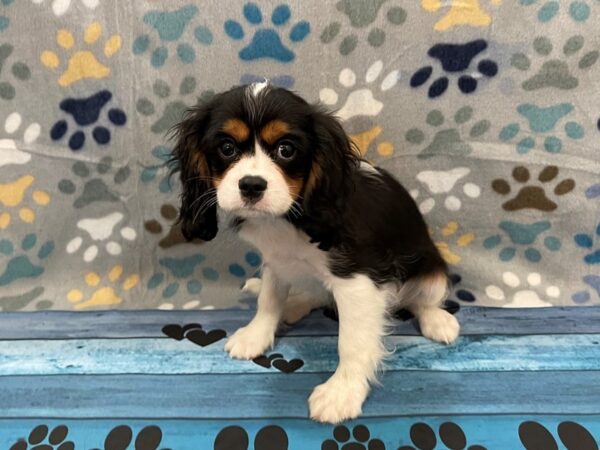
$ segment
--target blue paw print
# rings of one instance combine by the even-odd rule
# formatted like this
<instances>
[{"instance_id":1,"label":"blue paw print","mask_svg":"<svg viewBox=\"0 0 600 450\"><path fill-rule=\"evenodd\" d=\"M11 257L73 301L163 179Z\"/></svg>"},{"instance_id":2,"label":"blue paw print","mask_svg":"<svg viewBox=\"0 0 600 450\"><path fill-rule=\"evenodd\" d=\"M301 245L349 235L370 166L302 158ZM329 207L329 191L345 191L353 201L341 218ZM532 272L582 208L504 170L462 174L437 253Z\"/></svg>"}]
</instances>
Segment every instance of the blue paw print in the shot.
<instances>
[{"instance_id":1,"label":"blue paw print","mask_svg":"<svg viewBox=\"0 0 600 450\"><path fill-rule=\"evenodd\" d=\"M176 280L169 283L164 287L161 296L166 299L173 297L178 291L183 281L187 279L186 286L187 292L191 295L197 295L202 289L202 284L200 280L194 276L196 268L205 260L205 256L201 253L197 253L190 256L184 257L164 257L159 259L159 265L165 269L170 277ZM168 276L163 272L156 272L150 279L147 284L148 290L153 290L164 284ZM209 281L218 281L219 275L215 269L208 267L204 267L201 272L204 278Z\"/></svg>"},{"instance_id":2,"label":"blue paw print","mask_svg":"<svg viewBox=\"0 0 600 450\"><path fill-rule=\"evenodd\" d=\"M460 288L459 286L462 281L462 276L458 274L450 274L449 277L453 292L456 297L460 300L464 302L472 303L476 301L475 295L469 290Z\"/></svg>"},{"instance_id":3,"label":"blue paw print","mask_svg":"<svg viewBox=\"0 0 600 450\"><path fill-rule=\"evenodd\" d=\"M0 15L0 32L4 31L10 24L10 20L7 16L3 15ZM1 4L5 7L6 7L13 3L15 1L13 0L1 0L0 3Z\"/></svg>"},{"instance_id":4,"label":"blue paw print","mask_svg":"<svg viewBox=\"0 0 600 450\"><path fill-rule=\"evenodd\" d=\"M428 54L431 57L438 60L446 74L457 74L464 73L457 79L457 85L460 91L465 94L469 94L475 91L478 86L478 82L476 78L469 74L464 74L469 68L475 57L487 49L488 45L486 41L482 39L478 39L464 44L437 44L429 49ZM428 82L433 72L433 67L429 65L420 68L413 74L410 80L410 87L417 88ZM429 98L435 98L441 96L447 89L449 85L449 80L448 76L444 75L434 80L429 87L428 94ZM489 59L482 59L477 64L477 70L478 74L489 78L495 76L498 71L498 65L493 61Z\"/></svg>"},{"instance_id":5,"label":"blue paw print","mask_svg":"<svg viewBox=\"0 0 600 450\"><path fill-rule=\"evenodd\" d=\"M543 23L551 21L556 16L560 9L561 2L554 0L542 0L542 4L538 11L538 20ZM590 17L590 7L586 1L570 1L568 10L569 14L572 19L578 22L584 22ZM524 6L528 6L541 3L537 0L520 0L520 4ZM566 5L567 1L562 3Z\"/></svg>"},{"instance_id":6,"label":"blue paw print","mask_svg":"<svg viewBox=\"0 0 600 450\"><path fill-rule=\"evenodd\" d=\"M598 223L595 230L594 234L590 233L581 233L574 236L574 240L577 246L586 251L583 260L586 264L595 266L600 265L600 223ZM600 298L600 276L589 274L582 278L582 281L594 290ZM572 295L572 300L576 303L584 303L590 300L591 296L589 290L582 290Z\"/></svg>"},{"instance_id":7,"label":"blue paw print","mask_svg":"<svg viewBox=\"0 0 600 450\"><path fill-rule=\"evenodd\" d=\"M535 263L539 262L542 258L540 251L533 246L539 237L550 229L551 225L549 221L541 221L530 224L525 224L509 221L501 221L498 227L507 235L511 245L502 248L499 253L499 259L502 261L510 261L517 255L517 246L522 247L527 247L524 252L525 258L529 261ZM546 236L543 241L543 246L548 250L553 252L558 251L561 247L561 242L556 236ZM503 240L501 235L497 234L489 237L484 240L483 245L485 249L493 249L499 246Z\"/></svg>"},{"instance_id":8,"label":"blue paw print","mask_svg":"<svg viewBox=\"0 0 600 450\"><path fill-rule=\"evenodd\" d=\"M591 200L595 198L600 197L600 183L593 185L586 189L585 194L586 198Z\"/></svg>"},{"instance_id":9,"label":"blue paw print","mask_svg":"<svg viewBox=\"0 0 600 450\"><path fill-rule=\"evenodd\" d=\"M573 104L567 103L563 103L547 107L541 107L531 104L522 104L517 107L517 111L527 120L529 127L529 131L525 130L526 137L520 140L516 144L516 151L520 154L526 154L536 146L536 136L544 136L543 145L544 150L550 153L555 153L560 152L563 146L562 140L554 134L547 134L553 132L558 122L574 110ZM567 137L573 140L577 140L584 137L584 129L578 122L570 121L565 124L564 129ZM517 123L511 123L503 128L499 134L499 139L504 142L512 141L521 131L521 126Z\"/></svg>"},{"instance_id":10,"label":"blue paw print","mask_svg":"<svg viewBox=\"0 0 600 450\"><path fill-rule=\"evenodd\" d=\"M160 174L161 176L159 183L159 191L162 193L167 193L172 191L173 187L171 181L175 179L170 176L171 171L176 163L176 162L171 159L171 150L164 146L156 146L151 150L152 155L160 162L153 165L144 166L140 176L143 183L147 184L155 180Z\"/></svg>"},{"instance_id":11,"label":"blue paw print","mask_svg":"<svg viewBox=\"0 0 600 450\"><path fill-rule=\"evenodd\" d=\"M257 82L263 82L267 78L268 78L270 83L275 86L287 89L291 89L295 83L295 79L290 75L284 75L269 77L260 76L246 73L242 75L240 79L240 83L244 85L251 84Z\"/></svg>"},{"instance_id":12,"label":"blue paw print","mask_svg":"<svg viewBox=\"0 0 600 450\"><path fill-rule=\"evenodd\" d=\"M286 25L291 17L291 11L288 5L280 4L272 11L271 22L275 28L260 28L256 30L250 43L238 52L241 60L250 61L262 58L271 58L281 62L291 62L295 57L295 53L282 42L278 29ZM250 25L258 26L263 23L262 11L256 3L247 3L243 8L243 16ZM293 26L289 32L288 37L293 44L303 41L310 32L310 24L306 21L300 21ZM240 23L234 20L227 20L224 25L225 32L231 39L242 40L245 36L244 29Z\"/></svg>"},{"instance_id":13,"label":"blue paw print","mask_svg":"<svg viewBox=\"0 0 600 450\"><path fill-rule=\"evenodd\" d=\"M144 22L156 31L160 40L163 44L180 41L188 25L198 13L198 8L194 5L190 4L172 12L158 11L151 11L145 14L143 18ZM196 53L193 47L189 43L181 42L177 44L175 51L180 61L186 64L194 62L196 58ZM163 67L169 56L169 51L166 45L160 45L151 51L151 63L153 67L158 68ZM143 54L150 49L151 38L148 34L144 34L137 37L133 44L133 52L136 56ZM213 40L212 32L206 26L200 25L194 29L194 37L197 42L204 45L210 45Z\"/></svg>"},{"instance_id":14,"label":"blue paw print","mask_svg":"<svg viewBox=\"0 0 600 450\"><path fill-rule=\"evenodd\" d=\"M249 274L242 265L238 263L233 263L229 265L229 273L235 277L244 279L257 276L258 271L259 272L261 263L261 259L260 255L252 251L248 251L245 255L244 259L248 266L250 266L250 272Z\"/></svg>"},{"instance_id":15,"label":"blue paw print","mask_svg":"<svg viewBox=\"0 0 600 450\"><path fill-rule=\"evenodd\" d=\"M0 276L0 286L5 286L12 283L17 280L27 278L38 278L44 271L45 268L32 262L29 253L32 252L37 243L37 235L28 233L22 241L20 247L24 254L20 254L9 259L3 272ZM37 252L37 259L41 261L50 256L54 249L54 241L47 241L40 246ZM3 238L0 242L0 255L11 256L14 252L14 246L12 242Z\"/></svg>"},{"instance_id":16,"label":"blue paw print","mask_svg":"<svg viewBox=\"0 0 600 450\"><path fill-rule=\"evenodd\" d=\"M107 90L102 90L89 97L76 99L77 98L65 98L59 105L60 109L71 115L78 127L85 127L93 125L99 121L101 112L106 105L112 98L112 93ZM101 125L96 125L92 131L92 136L96 143L101 145L105 145L109 143L111 139L111 134L108 128ZM63 119L56 122L52 127L50 131L50 136L52 140L57 141L62 139L68 131L68 125L67 121ZM84 130L78 129L70 137L68 143L71 150L76 151L82 149L85 144L86 136ZM126 122L127 118L125 112L118 108L110 108L107 115L109 122L116 126L123 126Z\"/></svg>"}]
</instances>

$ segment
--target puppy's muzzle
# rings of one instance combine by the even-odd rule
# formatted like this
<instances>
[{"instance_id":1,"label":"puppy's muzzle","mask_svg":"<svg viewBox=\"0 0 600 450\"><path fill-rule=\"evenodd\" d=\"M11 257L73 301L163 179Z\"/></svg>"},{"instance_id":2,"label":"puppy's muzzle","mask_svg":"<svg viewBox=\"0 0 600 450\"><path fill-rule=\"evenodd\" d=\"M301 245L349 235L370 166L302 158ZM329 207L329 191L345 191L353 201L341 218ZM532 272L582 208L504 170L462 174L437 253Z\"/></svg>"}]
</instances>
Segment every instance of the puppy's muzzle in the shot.
<instances>
[{"instance_id":1,"label":"puppy's muzzle","mask_svg":"<svg viewBox=\"0 0 600 450\"><path fill-rule=\"evenodd\" d=\"M238 185L240 190L241 196L246 203L256 203L262 198L267 187L267 182L264 178L257 176L245 176L240 179Z\"/></svg>"}]
</instances>

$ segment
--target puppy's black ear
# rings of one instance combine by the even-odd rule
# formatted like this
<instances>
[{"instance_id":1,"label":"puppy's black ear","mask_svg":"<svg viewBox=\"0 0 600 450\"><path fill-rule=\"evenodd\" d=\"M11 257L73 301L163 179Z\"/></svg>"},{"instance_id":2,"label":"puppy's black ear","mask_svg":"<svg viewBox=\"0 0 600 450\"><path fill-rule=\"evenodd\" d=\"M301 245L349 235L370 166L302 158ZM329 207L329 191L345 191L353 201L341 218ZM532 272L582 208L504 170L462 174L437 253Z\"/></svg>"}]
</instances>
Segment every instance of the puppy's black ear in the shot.
<instances>
[{"instance_id":1,"label":"puppy's black ear","mask_svg":"<svg viewBox=\"0 0 600 450\"><path fill-rule=\"evenodd\" d=\"M360 153L345 132L338 120L330 113L316 106L312 115L313 128L315 141L312 165L303 193L304 201L305 220L304 229L314 242L318 242L321 249L326 250L340 242L339 233L344 220L344 206L348 195L354 188L351 174L358 166L360 162Z\"/></svg>"},{"instance_id":2,"label":"puppy's black ear","mask_svg":"<svg viewBox=\"0 0 600 450\"><path fill-rule=\"evenodd\" d=\"M188 241L197 238L207 241L211 240L216 236L218 229L216 198L216 189L212 186L210 169L206 159L205 150L202 145L203 137L210 119L210 104L203 104L192 108L187 111L182 121L175 125L172 130L172 135L176 141L172 155L174 171L179 171L182 188L179 221L183 235Z\"/></svg>"}]
</instances>

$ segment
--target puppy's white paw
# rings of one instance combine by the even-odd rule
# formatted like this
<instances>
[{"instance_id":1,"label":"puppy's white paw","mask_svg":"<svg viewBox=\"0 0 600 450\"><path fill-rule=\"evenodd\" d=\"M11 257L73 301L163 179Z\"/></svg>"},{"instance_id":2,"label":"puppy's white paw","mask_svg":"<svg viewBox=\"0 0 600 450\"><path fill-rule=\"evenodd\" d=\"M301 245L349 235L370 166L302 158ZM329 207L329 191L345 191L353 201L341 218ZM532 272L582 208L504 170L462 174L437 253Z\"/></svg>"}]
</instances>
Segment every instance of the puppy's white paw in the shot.
<instances>
[{"instance_id":1,"label":"puppy's white paw","mask_svg":"<svg viewBox=\"0 0 600 450\"><path fill-rule=\"evenodd\" d=\"M366 384L346 379L339 377L334 374L327 382L316 387L313 391L309 399L309 404L310 418L316 421L335 424L349 419L353 419L359 416L362 411L362 406L368 394L368 388Z\"/></svg>"},{"instance_id":2,"label":"puppy's white paw","mask_svg":"<svg viewBox=\"0 0 600 450\"><path fill-rule=\"evenodd\" d=\"M421 310L418 315L418 319L422 335L434 341L447 344L453 343L459 337L460 326L456 318L446 311L440 308L432 308L434 307Z\"/></svg>"},{"instance_id":3,"label":"puppy's white paw","mask_svg":"<svg viewBox=\"0 0 600 450\"><path fill-rule=\"evenodd\" d=\"M261 355L268 349L273 346L275 333L271 327L267 327L260 324L250 323L248 326L238 329L228 340L225 345L225 350L229 353L232 358L249 360L257 357Z\"/></svg>"},{"instance_id":4,"label":"puppy's white paw","mask_svg":"<svg viewBox=\"0 0 600 450\"><path fill-rule=\"evenodd\" d=\"M259 278L249 278L245 283L243 287L242 286L242 291L251 293L258 296L260 292L262 284L262 280Z\"/></svg>"}]
</instances>

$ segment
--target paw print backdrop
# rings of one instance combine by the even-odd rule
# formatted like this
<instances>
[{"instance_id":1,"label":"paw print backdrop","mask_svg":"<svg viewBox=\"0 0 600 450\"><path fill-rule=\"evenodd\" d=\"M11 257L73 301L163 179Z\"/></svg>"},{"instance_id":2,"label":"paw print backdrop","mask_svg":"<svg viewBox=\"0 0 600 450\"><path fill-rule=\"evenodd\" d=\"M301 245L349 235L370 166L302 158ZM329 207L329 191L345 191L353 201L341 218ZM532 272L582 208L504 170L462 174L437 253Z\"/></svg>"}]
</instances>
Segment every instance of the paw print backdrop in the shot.
<instances>
[{"instance_id":1,"label":"paw print backdrop","mask_svg":"<svg viewBox=\"0 0 600 450\"><path fill-rule=\"evenodd\" d=\"M260 272L260 256L224 230L214 242L185 242L177 226L178 180L169 176L168 157L172 145L165 134L189 106L233 85L270 78L275 85L293 89L309 100L320 102L335 110L366 159L393 172L409 190L425 216L433 238L452 270L452 301L485 306L527 307L600 304L600 95L598 91L600 3L596 0L551 1L547 0L436 0L234 1L228 2L175 0L167 2L102 0L1 0L0 5L0 310L179 309L252 308L254 302L239 290L244 280ZM325 448L368 444L368 433L349 430L335 432ZM287 368L291 361L286 353L275 358L265 354L263 363ZM40 443L54 431L38 429ZM416 437L409 446L424 447ZM449 433L435 429L442 440Z\"/></svg>"}]
</instances>

